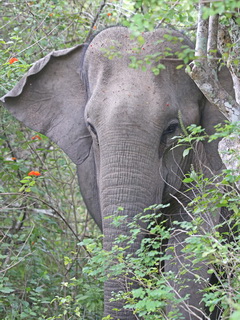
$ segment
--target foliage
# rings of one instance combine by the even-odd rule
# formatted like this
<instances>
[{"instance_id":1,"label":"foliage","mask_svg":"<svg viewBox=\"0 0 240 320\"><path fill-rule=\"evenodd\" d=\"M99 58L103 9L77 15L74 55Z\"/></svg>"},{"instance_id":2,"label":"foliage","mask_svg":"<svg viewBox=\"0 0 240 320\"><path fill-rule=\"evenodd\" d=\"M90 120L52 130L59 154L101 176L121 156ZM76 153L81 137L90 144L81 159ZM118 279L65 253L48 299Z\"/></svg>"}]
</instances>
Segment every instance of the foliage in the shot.
<instances>
[{"instance_id":1,"label":"foliage","mask_svg":"<svg viewBox=\"0 0 240 320\"><path fill-rule=\"evenodd\" d=\"M104 252L101 247L101 236L86 212L78 188L75 169L66 156L44 136L32 132L14 120L2 107L0 113L0 146L1 150L0 195L0 236L0 318L4 320L33 319L100 319L102 310L102 286L106 277L132 273L135 281L141 284L141 288L120 293L112 299L126 299L125 307L132 309L146 320L165 319L162 310L169 299L177 306L178 301L169 287L169 283L175 275L165 273L160 267L164 261L169 261L172 256L159 254L159 248L168 238L171 230L166 229L163 215L164 207L158 206L154 218L146 213L139 218L150 220L148 234L137 254L133 256L124 254L125 249L142 230L136 221L129 225L132 235L132 239L116 239L112 252ZM113 24L121 24L129 26L141 46L143 42L142 32L161 26L182 30L194 40L197 12L196 1L178 1L174 2L153 0L119 1L52 0L28 1L6 0L0 6L1 31L0 40L0 97L10 90L32 63L53 50L69 47L85 41L93 33ZM239 193L231 184L239 179L239 173L227 169L221 177L216 177L214 181L206 181L196 172L192 171L183 181L191 188L197 187L199 194L190 204L188 209L196 216L196 222L179 226L189 234L184 254L193 254L196 262L200 260L209 265L209 274L217 267L219 274L225 275L219 284L208 286L203 298L211 311L217 302L223 311L223 319L235 320L239 318L239 264L239 236L228 228L223 235L218 231L232 223L239 230ZM216 227L211 234L207 233L197 237L202 222L199 216L209 208L213 212L221 206L232 210L233 214L229 222L224 221ZM229 20L239 8L239 1L215 1L205 13L205 17L214 12L221 14L221 22L229 27ZM192 150L198 133L198 141L202 140L202 129L192 126L190 134L180 139L180 144L186 145L185 156ZM132 56L131 67L145 68L145 64L151 64L154 59L160 60L159 54L155 57L148 57L147 61L139 61ZM237 127L227 125L224 129L220 128L212 139L237 132ZM185 66L193 57L193 51L183 47L179 55ZM167 319L180 319L179 311L176 306L175 313L169 314ZM163 66L160 62L153 72L157 75ZM114 57L119 55L111 50L107 54ZM30 171L38 172L42 175L29 175ZM170 53L166 50L161 57L167 57ZM231 151L233 156L240 157L235 151ZM227 188L228 192L222 194L222 188ZM208 188L209 184L214 184L215 188ZM227 242L225 238L232 238L232 242ZM118 263L108 265L110 260ZM121 244L125 241L125 247Z\"/></svg>"},{"instance_id":2,"label":"foliage","mask_svg":"<svg viewBox=\"0 0 240 320\"><path fill-rule=\"evenodd\" d=\"M102 310L102 288L97 281L82 276L82 269L86 261L86 251L76 245L84 237L95 237L99 232L86 212L79 190L74 166L62 152L44 136L30 131L14 120L2 107L0 113L0 136L1 160L0 185L1 200L0 211L0 241L1 245L0 258L0 318L4 320L23 319L95 319L99 318ZM0 96L10 89L29 67L32 62L54 49L60 49L83 41L88 33L92 22L87 16L80 14L84 4L78 1L78 7L69 1L31 1L27 2L5 1L1 6L1 38L0 73L1 77ZM97 1L95 5L85 3L84 5L93 16L98 8Z\"/></svg>"},{"instance_id":3,"label":"foliage","mask_svg":"<svg viewBox=\"0 0 240 320\"><path fill-rule=\"evenodd\" d=\"M2 114L1 158L2 169L0 174L1 184L1 242L0 265L1 278L0 289L0 319L27 319L31 318L44 319L58 317L68 319L73 313L78 320L77 314L84 315L83 319L93 319L102 308L102 290L95 281L82 277L82 269L86 260L86 252L78 247L76 243L83 237L94 237L96 230L85 211L77 183L75 169L68 159L51 143L42 135L35 135L29 130L22 132L22 128L7 115ZM65 298L67 303L62 305ZM74 282L73 278L80 279ZM15 137L11 139L14 131Z\"/></svg>"}]
</instances>

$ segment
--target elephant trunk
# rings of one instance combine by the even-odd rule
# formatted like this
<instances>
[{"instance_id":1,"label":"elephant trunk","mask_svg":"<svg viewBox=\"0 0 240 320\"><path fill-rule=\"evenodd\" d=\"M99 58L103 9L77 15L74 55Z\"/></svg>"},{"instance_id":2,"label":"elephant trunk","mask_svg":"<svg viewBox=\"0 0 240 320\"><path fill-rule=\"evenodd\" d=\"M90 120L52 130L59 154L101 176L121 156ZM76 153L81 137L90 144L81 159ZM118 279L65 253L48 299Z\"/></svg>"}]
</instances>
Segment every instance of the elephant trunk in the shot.
<instances>
[{"instance_id":1,"label":"elephant trunk","mask_svg":"<svg viewBox=\"0 0 240 320\"><path fill-rule=\"evenodd\" d=\"M100 177L101 182L99 186L100 192L101 209L103 216L103 230L104 236L103 245L105 250L111 250L117 237L121 235L129 237L131 236L128 223L133 221L133 218L147 207L155 203L156 191L156 185L155 181L158 175L157 161L153 161L157 157L157 153L153 151L150 141L136 139L136 137L132 137L133 140L124 138L120 139L108 139L103 146L100 147L101 154ZM123 275L118 279L114 279L110 278L105 284L105 316L110 314L114 319L129 320L137 319L132 312L121 308L123 302L119 301L110 302L113 292L126 291L126 287L131 288L138 285L130 284L131 280L127 280ZM126 254L132 253L133 255L139 248L143 235L139 234L137 239L133 242L127 250ZM111 223L112 219L105 219L106 217L119 215L118 206L124 209L119 213L127 217L117 226ZM153 172L154 164L156 167L155 175ZM112 311L115 310L119 309L119 311Z\"/></svg>"}]
</instances>

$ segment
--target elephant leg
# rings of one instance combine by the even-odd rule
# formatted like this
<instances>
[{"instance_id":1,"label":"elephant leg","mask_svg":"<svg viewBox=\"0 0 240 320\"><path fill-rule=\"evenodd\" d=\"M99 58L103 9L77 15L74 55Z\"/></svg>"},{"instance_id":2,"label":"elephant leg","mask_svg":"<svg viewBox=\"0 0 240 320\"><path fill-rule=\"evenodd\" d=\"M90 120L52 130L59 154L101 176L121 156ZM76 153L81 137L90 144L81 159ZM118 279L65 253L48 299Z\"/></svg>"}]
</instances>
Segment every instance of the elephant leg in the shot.
<instances>
[{"instance_id":1,"label":"elephant leg","mask_svg":"<svg viewBox=\"0 0 240 320\"><path fill-rule=\"evenodd\" d=\"M184 320L190 320L205 319L204 314L204 305L201 301L202 297L202 293L201 291L206 285L206 280L209 276L207 272L208 267L202 263L201 265L193 266L191 260L187 259L184 255L182 251L186 237L185 231L179 230L175 230L169 240L167 249L166 254L173 256L170 260L166 262L164 270L166 273L170 272L173 274L173 278L169 280L169 284L172 288L175 294L176 300L182 299L187 296L187 298L178 305L179 309ZM172 311L172 302L169 303L166 309L167 314Z\"/></svg>"},{"instance_id":2,"label":"elephant leg","mask_svg":"<svg viewBox=\"0 0 240 320\"><path fill-rule=\"evenodd\" d=\"M178 306L184 320L211 319L207 315L206 309L202 300L203 294L202 290L209 285L208 265L204 261L193 264L194 257L186 257L190 255L182 251L186 245L186 240L189 236L184 229L172 222L177 221L179 222L184 221L191 222L194 218L180 207L178 210L174 210L174 214L169 214L169 221L172 228L172 233L166 248L166 253L172 257L165 264L164 271L173 273L173 278L169 280L169 284L172 288L175 294L176 299L183 299ZM202 222L200 226L198 235L203 235L207 233L211 233L219 220L219 213L208 213L206 212L202 218ZM166 309L167 315L172 309L172 301ZM218 320L217 314L216 317L211 320Z\"/></svg>"},{"instance_id":3,"label":"elephant leg","mask_svg":"<svg viewBox=\"0 0 240 320\"><path fill-rule=\"evenodd\" d=\"M104 304L104 314L106 317L110 315L112 320L143 320L142 318L137 315L134 314L132 310L126 309L122 308L126 304L125 300L109 301L109 299L111 300L111 297L115 298L115 294L117 294L122 291L123 292L125 292L139 287L139 285L134 285L132 280L128 278L123 276L119 276L118 279L116 276L114 279L110 279L105 283L104 290L105 295Z\"/></svg>"}]
</instances>

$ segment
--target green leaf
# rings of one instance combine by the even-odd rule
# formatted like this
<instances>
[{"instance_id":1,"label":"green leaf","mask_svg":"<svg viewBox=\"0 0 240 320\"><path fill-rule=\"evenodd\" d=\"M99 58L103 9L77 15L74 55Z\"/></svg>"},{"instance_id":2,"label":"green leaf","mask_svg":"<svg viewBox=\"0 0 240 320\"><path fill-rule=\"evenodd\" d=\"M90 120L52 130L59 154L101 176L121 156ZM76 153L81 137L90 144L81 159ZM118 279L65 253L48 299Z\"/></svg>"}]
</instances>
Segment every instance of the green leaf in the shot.
<instances>
[{"instance_id":1,"label":"green leaf","mask_svg":"<svg viewBox=\"0 0 240 320\"><path fill-rule=\"evenodd\" d=\"M142 45L146 42L145 41L144 37L140 35L140 36L137 37L138 42L141 46Z\"/></svg>"},{"instance_id":2,"label":"green leaf","mask_svg":"<svg viewBox=\"0 0 240 320\"><path fill-rule=\"evenodd\" d=\"M19 181L22 183L25 183L23 184L30 182L28 181L33 179L32 178L31 176L27 177L23 177L25 178Z\"/></svg>"},{"instance_id":3,"label":"green leaf","mask_svg":"<svg viewBox=\"0 0 240 320\"><path fill-rule=\"evenodd\" d=\"M179 65L175 68L178 70L183 68L185 66L182 64L180 65Z\"/></svg>"},{"instance_id":4,"label":"green leaf","mask_svg":"<svg viewBox=\"0 0 240 320\"><path fill-rule=\"evenodd\" d=\"M1 289L0 287L0 292L5 293L11 293L15 291L14 289L7 287L2 287Z\"/></svg>"},{"instance_id":5,"label":"green leaf","mask_svg":"<svg viewBox=\"0 0 240 320\"><path fill-rule=\"evenodd\" d=\"M183 153L183 157L186 157L189 153L191 149L192 148L188 148L184 150Z\"/></svg>"},{"instance_id":6,"label":"green leaf","mask_svg":"<svg viewBox=\"0 0 240 320\"><path fill-rule=\"evenodd\" d=\"M34 186L36 183L36 181L34 180L30 182L29 181L29 186Z\"/></svg>"},{"instance_id":7,"label":"green leaf","mask_svg":"<svg viewBox=\"0 0 240 320\"><path fill-rule=\"evenodd\" d=\"M26 186L25 185L23 186L19 189L19 192L23 192L24 191Z\"/></svg>"},{"instance_id":8,"label":"green leaf","mask_svg":"<svg viewBox=\"0 0 240 320\"><path fill-rule=\"evenodd\" d=\"M191 178L186 178L182 180L182 181L186 183L190 183L194 180Z\"/></svg>"}]
</instances>

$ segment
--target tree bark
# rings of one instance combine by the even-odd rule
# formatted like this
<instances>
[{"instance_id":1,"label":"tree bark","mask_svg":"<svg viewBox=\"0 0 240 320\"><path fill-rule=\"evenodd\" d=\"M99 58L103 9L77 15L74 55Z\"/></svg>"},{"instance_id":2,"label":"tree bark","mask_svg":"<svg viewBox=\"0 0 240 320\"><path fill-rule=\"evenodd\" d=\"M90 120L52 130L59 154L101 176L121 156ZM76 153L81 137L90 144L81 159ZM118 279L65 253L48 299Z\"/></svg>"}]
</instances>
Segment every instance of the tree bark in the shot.
<instances>
[{"instance_id":1,"label":"tree bark","mask_svg":"<svg viewBox=\"0 0 240 320\"><path fill-rule=\"evenodd\" d=\"M225 117L231 122L240 121L240 60L239 56L240 46L240 27L235 19L234 14L230 19L231 33L224 27L220 26L218 22L218 16L212 16L208 19L203 19L203 9L210 4L200 0L199 5L197 36L195 51L196 60L192 61L187 71L190 76L211 104L216 106ZM239 168L239 162L237 157L232 156L230 150L240 150L240 136L223 138L219 145L219 152L223 162L228 169L234 169L237 175ZM217 75L218 59L217 55L218 49L222 55L222 59L229 69L232 78L235 96L235 100L221 85ZM240 188L240 180L236 185Z\"/></svg>"}]
</instances>

